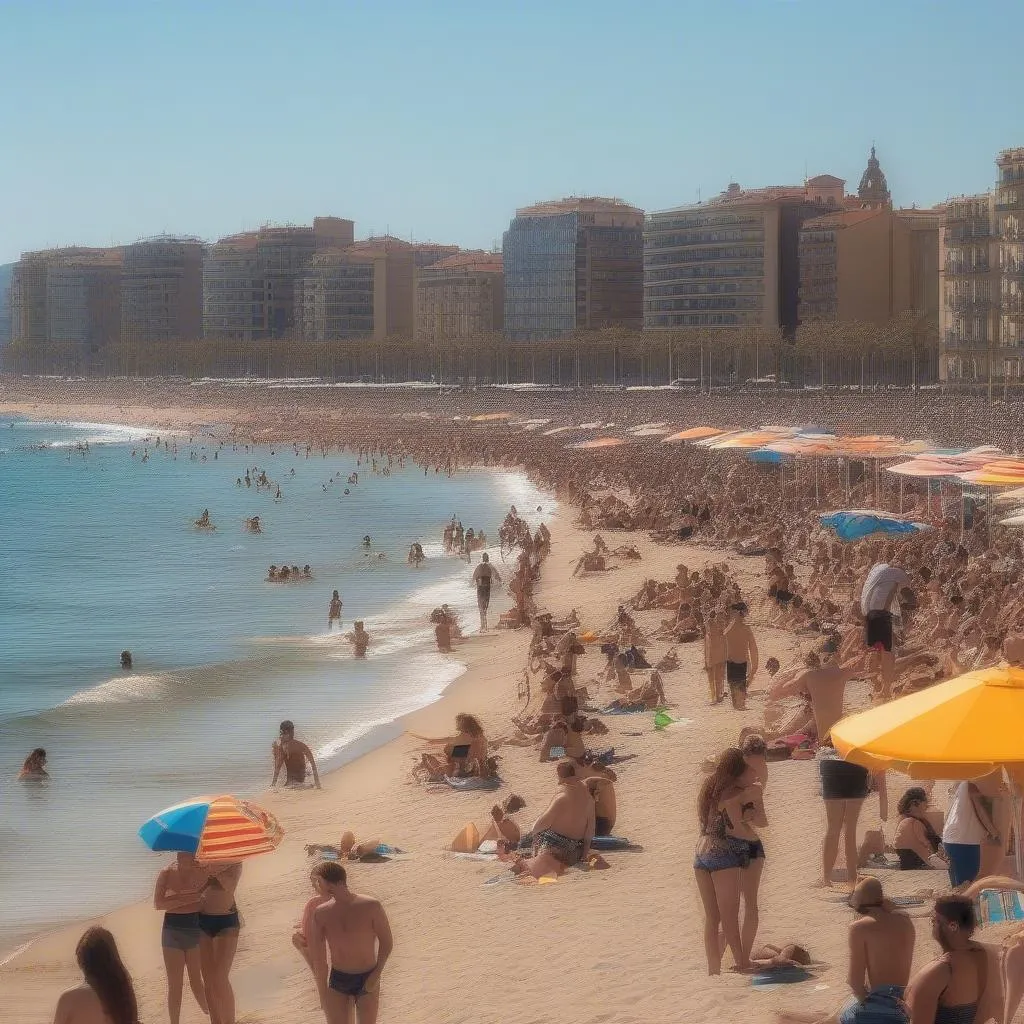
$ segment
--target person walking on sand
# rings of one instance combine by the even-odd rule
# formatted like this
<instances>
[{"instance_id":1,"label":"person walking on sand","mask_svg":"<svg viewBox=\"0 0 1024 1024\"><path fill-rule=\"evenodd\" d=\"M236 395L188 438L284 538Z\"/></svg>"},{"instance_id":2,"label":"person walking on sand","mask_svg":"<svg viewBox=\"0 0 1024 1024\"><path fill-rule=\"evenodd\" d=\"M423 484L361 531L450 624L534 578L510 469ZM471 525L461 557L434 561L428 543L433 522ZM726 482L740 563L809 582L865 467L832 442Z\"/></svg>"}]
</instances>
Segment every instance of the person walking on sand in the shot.
<instances>
[{"instance_id":1,"label":"person walking on sand","mask_svg":"<svg viewBox=\"0 0 1024 1024\"><path fill-rule=\"evenodd\" d=\"M500 586L502 581L499 572L490 564L488 554L484 552L481 562L475 569L472 575L472 580L476 587L477 595L477 601L480 617L480 628L482 632L487 630L487 611L489 606L492 583L496 581Z\"/></svg>"},{"instance_id":2,"label":"person walking on sand","mask_svg":"<svg viewBox=\"0 0 1024 1024\"><path fill-rule=\"evenodd\" d=\"M308 746L295 738L295 730L293 721L286 720L281 722L279 729L279 739L272 744L272 751L274 759L274 772L271 786L276 786L282 767L286 769L286 786L301 786L305 785L307 761L312 772L315 788L321 788L315 757Z\"/></svg>"},{"instance_id":3,"label":"person walking on sand","mask_svg":"<svg viewBox=\"0 0 1024 1024\"><path fill-rule=\"evenodd\" d=\"M235 894L242 871L242 863L235 862L211 866L203 891L202 906L198 918L200 933L200 957L209 1015L211 1024L235 1024L235 998L230 979L230 972L237 949L240 927L240 919L235 899Z\"/></svg>"},{"instance_id":4,"label":"person walking on sand","mask_svg":"<svg viewBox=\"0 0 1024 1024\"><path fill-rule=\"evenodd\" d=\"M105 928L91 927L82 936L76 948L76 960L85 980L83 984L65 992L59 997L54 1016L54 1024L139 1024L136 996L131 978L121 958L113 935Z\"/></svg>"},{"instance_id":5,"label":"person walking on sand","mask_svg":"<svg viewBox=\"0 0 1024 1024\"><path fill-rule=\"evenodd\" d=\"M378 900L348 890L346 871L339 863L327 861L320 864L315 869L322 892L328 899L312 911L309 938L309 954L322 1009L328 1024L352 1024L354 1013L357 1024L377 1024L381 975L393 948L393 939L387 915Z\"/></svg>"},{"instance_id":6,"label":"person walking on sand","mask_svg":"<svg viewBox=\"0 0 1024 1024\"><path fill-rule=\"evenodd\" d=\"M707 617L704 643L705 669L708 679L709 693L712 704L719 704L724 698L724 690L726 659L726 646L722 627L716 611L711 611Z\"/></svg>"},{"instance_id":7,"label":"person walking on sand","mask_svg":"<svg viewBox=\"0 0 1024 1024\"><path fill-rule=\"evenodd\" d=\"M726 681L729 689L733 708L741 711L746 709L746 697L748 688L758 669L758 648L752 632L745 620L747 605L741 600L731 605L731 610L734 614L724 632Z\"/></svg>"},{"instance_id":8,"label":"person walking on sand","mask_svg":"<svg viewBox=\"0 0 1024 1024\"><path fill-rule=\"evenodd\" d=\"M334 589L329 605L328 618L328 630L331 631L336 622L339 630L341 627L342 602L338 590Z\"/></svg>"},{"instance_id":9,"label":"person walking on sand","mask_svg":"<svg viewBox=\"0 0 1024 1024\"><path fill-rule=\"evenodd\" d=\"M174 862L161 870L156 881L154 896L154 908L164 911L161 935L161 944L168 985L167 992L167 1004L170 1024L180 1024L184 977L187 970L190 987L198 1005L205 1016L209 1013L201 970L199 913L203 897L203 886L210 875L197 864L193 854L178 852Z\"/></svg>"}]
</instances>

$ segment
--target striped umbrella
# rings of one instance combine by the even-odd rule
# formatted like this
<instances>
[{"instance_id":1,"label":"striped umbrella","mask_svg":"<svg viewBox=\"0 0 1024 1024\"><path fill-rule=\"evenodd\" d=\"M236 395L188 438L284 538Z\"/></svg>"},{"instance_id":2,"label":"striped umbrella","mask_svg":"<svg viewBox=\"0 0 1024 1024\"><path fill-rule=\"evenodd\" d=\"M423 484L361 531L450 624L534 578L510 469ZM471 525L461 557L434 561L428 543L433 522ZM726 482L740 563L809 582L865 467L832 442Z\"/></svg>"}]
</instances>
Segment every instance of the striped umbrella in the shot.
<instances>
[{"instance_id":1,"label":"striped umbrella","mask_svg":"<svg viewBox=\"0 0 1024 1024\"><path fill-rule=\"evenodd\" d=\"M281 842L284 832L274 816L256 805L231 795L197 797L165 809L147 821L139 830L140 837L151 850L193 853L202 862L234 862L274 850Z\"/></svg>"}]
</instances>

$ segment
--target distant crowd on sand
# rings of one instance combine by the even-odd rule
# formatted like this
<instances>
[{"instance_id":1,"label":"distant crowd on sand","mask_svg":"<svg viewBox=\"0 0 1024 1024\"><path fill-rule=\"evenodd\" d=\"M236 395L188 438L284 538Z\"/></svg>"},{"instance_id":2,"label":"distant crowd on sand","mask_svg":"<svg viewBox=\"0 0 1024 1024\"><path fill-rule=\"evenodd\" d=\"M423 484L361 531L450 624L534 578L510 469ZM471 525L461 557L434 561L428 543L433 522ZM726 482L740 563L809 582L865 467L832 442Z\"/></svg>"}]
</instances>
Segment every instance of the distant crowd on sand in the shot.
<instances>
[{"instance_id":1,"label":"distant crowd on sand","mask_svg":"<svg viewBox=\"0 0 1024 1024\"><path fill-rule=\"evenodd\" d=\"M578 509L578 524L594 536L575 564L578 577L601 576L641 556L634 544L609 548L600 531L638 531L660 545L679 543L751 560L742 581L724 560L695 570L681 562L673 579L650 579L605 623L583 623L574 609L538 608L534 589L552 542L545 526L533 531L513 508L498 532L504 558L516 553L507 584L513 604L496 626L530 631L516 717L486 731L478 713L462 711L450 736L426 738L409 771L417 783L448 792L502 787L503 746L531 749L554 769L552 801L526 829L515 820L524 803L515 794L494 805L486 823L469 822L452 840L455 854L496 859L507 879L531 885L614 864L614 852L636 844L615 833L622 815L615 786L631 757L596 746L619 714L668 714L682 695L679 649L699 643L712 713L741 716L735 744L708 761L696 794L699 833L692 869L704 912L704 948L709 974L720 974L727 950L734 969L787 980L816 966L811 953L794 941L760 946L759 891L767 869L765 788L784 786L788 760L816 760L825 817L818 877L807 884L840 891L857 916L848 927L848 996L839 1007L785 1013L784 1020L928 1024L1011 1023L1024 990L1024 928L1015 934L996 963L977 940L979 891L1020 886L1003 876L1013 836L1009 791L998 774L954 785L945 814L932 805L936 779L902 789L891 834L857 830L865 801L877 796L882 821L889 819L889 780L839 758L829 734L863 683L877 705L968 671L1004 663L1024 667L1024 601L1018 586L1024 551L1021 535L998 529L984 506L967 519L936 520L930 532L842 544L822 529L819 509L894 506L896 485L872 472L781 474L733 454L642 441L600 451L568 451L564 440L499 424L452 423L449 419L387 420L355 408L345 418L344 437L376 474L409 464L449 475L474 465L526 467L535 481ZM345 861L371 863L393 849L345 834L336 846L314 847L313 893L295 928L294 946L308 960L328 1023L377 1019L381 975L393 947L381 903L348 890ZM155 905L164 912L169 1014L176 1024L185 975L213 1024L235 1024L228 976L240 925L234 898L241 865L214 872L181 854L157 882ZM991 442L1013 450L1024 435L1024 406L1004 406L972 419L973 399L839 397L829 405L783 396L740 396L729 405L698 397L685 415L731 425L828 420L832 428L926 434L938 444ZM117 1024L137 1024L130 986L109 933L93 929L78 952L86 985L62 998L61 1024L85 1024L97 1005ZM911 976L915 926L869 870L926 871L936 957ZM298 398L288 417L268 418L276 429L307 429L306 457L329 452L339 427ZM652 404L628 397L587 395L585 418L623 424L650 421ZM275 775L304 784L307 764L319 785L313 754L283 722L275 753ZM789 665L760 657L757 634L766 627L791 631L804 649ZM505 580L484 555L467 581L476 589L481 630L487 629L491 593ZM438 649L450 651L459 638L458 616L443 606L431 614ZM934 519L925 487L908 483L902 495L906 511ZM341 625L341 598L335 590L328 623ZM37 751L30 771L44 771L45 755Z\"/></svg>"}]
</instances>

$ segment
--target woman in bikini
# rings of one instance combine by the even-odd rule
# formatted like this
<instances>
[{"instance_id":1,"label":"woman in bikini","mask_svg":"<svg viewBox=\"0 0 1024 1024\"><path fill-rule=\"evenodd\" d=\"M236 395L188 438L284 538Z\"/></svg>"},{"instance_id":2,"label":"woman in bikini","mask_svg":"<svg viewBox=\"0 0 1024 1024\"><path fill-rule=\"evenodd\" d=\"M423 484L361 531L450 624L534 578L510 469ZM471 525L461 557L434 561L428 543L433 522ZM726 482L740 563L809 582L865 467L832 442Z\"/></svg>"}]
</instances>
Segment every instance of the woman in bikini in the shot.
<instances>
[{"instance_id":1,"label":"woman in bikini","mask_svg":"<svg viewBox=\"0 0 1024 1024\"><path fill-rule=\"evenodd\" d=\"M455 723L457 734L449 737L431 738L410 734L415 738L432 745L443 747L444 759L425 752L415 771L424 772L429 776L482 774L487 761L488 746L482 725L473 715L461 713L456 716Z\"/></svg>"},{"instance_id":2,"label":"woman in bikini","mask_svg":"<svg viewBox=\"0 0 1024 1024\"><path fill-rule=\"evenodd\" d=\"M900 799L897 806L900 817L893 840L893 847L899 859L900 870L913 870L948 867L939 853L941 839L926 815L929 805L928 791L921 787L910 787Z\"/></svg>"},{"instance_id":3,"label":"woman in bikini","mask_svg":"<svg viewBox=\"0 0 1024 1024\"><path fill-rule=\"evenodd\" d=\"M202 905L198 920L200 931L200 957L211 1024L235 1024L235 997L230 981L230 973L237 948L240 926L240 920L235 900L235 893L242 870L242 863L226 863L210 867L208 880L203 891Z\"/></svg>"},{"instance_id":4,"label":"woman in bikini","mask_svg":"<svg viewBox=\"0 0 1024 1024\"><path fill-rule=\"evenodd\" d=\"M749 962L749 951L743 947L739 921L739 907L742 889L741 872L751 864L751 840L756 840L756 833L743 823L744 804L756 804L760 794L754 770L749 766L739 748L729 748L719 758L712 773L702 785L698 799L698 817L701 830L694 862L694 871L705 914L704 939L709 975L721 974L722 950L719 941L720 926L738 969L745 969Z\"/></svg>"},{"instance_id":5,"label":"woman in bikini","mask_svg":"<svg viewBox=\"0 0 1024 1024\"><path fill-rule=\"evenodd\" d=\"M194 997L204 1014L208 1014L200 960L200 932L199 918L203 888L208 876L205 870L199 867L192 854L178 852L175 861L160 872L155 885L154 902L155 909L164 911L161 939L162 952L168 981L167 1002L170 1024L176 1024L180 1021L184 978L186 971Z\"/></svg>"},{"instance_id":6,"label":"woman in bikini","mask_svg":"<svg viewBox=\"0 0 1024 1024\"><path fill-rule=\"evenodd\" d=\"M76 959L84 978L82 985L64 992L59 998L54 1017L54 1024L94 1024L97 1020L114 1024L139 1024L136 998L131 978L122 961L112 934L105 928L91 927L84 933L76 948Z\"/></svg>"}]
</instances>

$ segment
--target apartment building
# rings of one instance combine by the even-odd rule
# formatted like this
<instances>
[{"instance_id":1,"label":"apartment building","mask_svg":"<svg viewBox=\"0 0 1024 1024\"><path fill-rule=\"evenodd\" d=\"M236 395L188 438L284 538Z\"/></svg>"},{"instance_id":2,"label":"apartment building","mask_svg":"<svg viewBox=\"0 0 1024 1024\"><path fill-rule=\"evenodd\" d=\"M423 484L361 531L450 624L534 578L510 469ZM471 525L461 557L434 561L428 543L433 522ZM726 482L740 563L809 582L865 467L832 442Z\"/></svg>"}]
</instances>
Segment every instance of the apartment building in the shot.
<instances>
[{"instance_id":1,"label":"apartment building","mask_svg":"<svg viewBox=\"0 0 1024 1024\"><path fill-rule=\"evenodd\" d=\"M121 338L128 345L158 345L166 342L199 339L203 334L203 242L194 238L161 237L140 241L124 247L121 293Z\"/></svg>"},{"instance_id":2,"label":"apartment building","mask_svg":"<svg viewBox=\"0 0 1024 1024\"><path fill-rule=\"evenodd\" d=\"M504 279L501 253L470 251L450 256L435 263L417 273L415 291L415 339L425 341L477 337L501 331L504 317Z\"/></svg>"},{"instance_id":3,"label":"apartment building","mask_svg":"<svg viewBox=\"0 0 1024 1024\"><path fill-rule=\"evenodd\" d=\"M843 209L845 181L830 175L819 175L801 185L743 189L736 182L710 201L648 214L644 229L644 328L650 330L763 327L791 333L797 327L799 295L799 243L801 226L811 217Z\"/></svg>"},{"instance_id":4,"label":"apartment building","mask_svg":"<svg viewBox=\"0 0 1024 1024\"><path fill-rule=\"evenodd\" d=\"M513 340L542 340L580 329L592 330L619 325L640 329L643 319L643 212L618 199L571 197L556 201L539 203L518 210L503 238L504 302L504 331Z\"/></svg>"}]
</instances>

